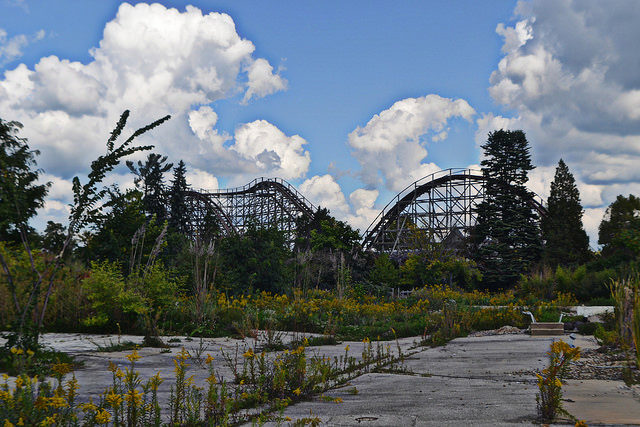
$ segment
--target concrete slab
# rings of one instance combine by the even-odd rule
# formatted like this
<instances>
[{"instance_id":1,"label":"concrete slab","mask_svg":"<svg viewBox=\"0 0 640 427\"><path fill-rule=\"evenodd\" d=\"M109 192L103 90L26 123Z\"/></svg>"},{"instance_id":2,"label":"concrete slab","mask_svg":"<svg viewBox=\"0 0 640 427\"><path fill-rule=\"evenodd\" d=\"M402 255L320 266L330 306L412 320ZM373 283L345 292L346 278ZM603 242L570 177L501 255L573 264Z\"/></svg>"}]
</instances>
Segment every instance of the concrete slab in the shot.
<instances>
[{"instance_id":1,"label":"concrete slab","mask_svg":"<svg viewBox=\"0 0 640 427\"><path fill-rule=\"evenodd\" d=\"M442 347L434 348L415 347L420 338L408 338L383 343L396 353L398 344L407 356L404 366L407 372L368 373L353 380L349 385L327 392L326 396L343 399L343 403L329 402L316 395L311 401L300 402L286 409L282 415L294 420L316 416L329 425L377 425L382 426L427 425L511 425L535 423L537 386L534 373L547 365L546 353L554 340L562 339L584 348L598 348L594 338L577 335L575 341L567 337L534 337L522 334L510 334L459 338ZM625 389L622 381L576 380L565 386L566 409L580 419L585 419L590 423L632 424L640 421L640 402L638 389ZM52 347L75 354L86 365L74 373L80 384L81 400L95 398L111 384L111 373L106 369L109 361L127 367L126 352L101 353L94 350L98 347L117 341L117 336L74 334L45 334L42 341ZM178 337L179 341L168 352L152 348L141 348L137 368L145 380L160 371L165 381L159 388L160 402L167 402L174 376L172 359L183 346L193 354L200 353L204 358L208 352L214 357L216 370L229 381L233 375L223 362L222 352L242 354L247 348L259 345L254 339L240 340L224 338L190 340L185 337ZM361 342L344 342L333 346L310 347L307 352L332 357L345 356L345 347L349 345L349 355L360 359L366 344ZM204 386L206 368L192 361L189 371L198 385ZM142 342L142 337L122 336L121 341ZM301 338L292 334L283 334L284 341Z\"/></svg>"},{"instance_id":2,"label":"concrete slab","mask_svg":"<svg viewBox=\"0 0 640 427\"><path fill-rule=\"evenodd\" d=\"M594 380L569 380L563 388L564 408L580 419L584 419L588 425L601 424L617 424L640 425L640 386L636 385L628 387L620 381Z\"/></svg>"},{"instance_id":3,"label":"concrete slab","mask_svg":"<svg viewBox=\"0 0 640 427\"><path fill-rule=\"evenodd\" d=\"M534 372L543 369L547 363L546 353L551 343L559 338L586 348L597 348L594 338L577 335L575 340L568 337L536 337L520 334L460 338L452 341L443 347L423 349L406 359L405 365L414 375L369 373L353 380L348 386L327 392L327 396L341 398L343 403L338 404L315 397L312 401L297 403L283 412L292 420L316 416L329 425L515 425L536 423L536 397L538 391ZM618 408L612 406L606 422L623 425L635 416L616 416ZM589 419L589 414L583 411L584 406L577 406L573 409L566 408L580 419ZM599 393L585 400L585 406L599 406ZM624 405L635 405L633 410L640 410L640 402L626 400ZM593 385L598 391L599 380ZM353 386L359 392L353 395Z\"/></svg>"}]
</instances>

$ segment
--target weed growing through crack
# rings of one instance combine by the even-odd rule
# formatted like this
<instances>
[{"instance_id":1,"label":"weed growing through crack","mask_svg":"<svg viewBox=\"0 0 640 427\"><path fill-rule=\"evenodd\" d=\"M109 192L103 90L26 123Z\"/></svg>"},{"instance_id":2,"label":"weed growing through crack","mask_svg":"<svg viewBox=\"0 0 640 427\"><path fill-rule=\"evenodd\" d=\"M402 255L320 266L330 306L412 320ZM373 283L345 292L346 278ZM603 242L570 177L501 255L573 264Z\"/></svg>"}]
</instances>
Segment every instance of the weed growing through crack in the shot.
<instances>
[{"instance_id":1,"label":"weed growing through crack","mask_svg":"<svg viewBox=\"0 0 640 427\"><path fill-rule=\"evenodd\" d=\"M541 420L546 421L552 421L560 414L573 418L562 406L562 381L568 371L570 362L579 359L580 355L580 347L573 348L564 341L556 341L551 344L550 351L546 353L549 357L549 365L541 373L537 374L537 381L539 392L536 396L538 414Z\"/></svg>"}]
</instances>

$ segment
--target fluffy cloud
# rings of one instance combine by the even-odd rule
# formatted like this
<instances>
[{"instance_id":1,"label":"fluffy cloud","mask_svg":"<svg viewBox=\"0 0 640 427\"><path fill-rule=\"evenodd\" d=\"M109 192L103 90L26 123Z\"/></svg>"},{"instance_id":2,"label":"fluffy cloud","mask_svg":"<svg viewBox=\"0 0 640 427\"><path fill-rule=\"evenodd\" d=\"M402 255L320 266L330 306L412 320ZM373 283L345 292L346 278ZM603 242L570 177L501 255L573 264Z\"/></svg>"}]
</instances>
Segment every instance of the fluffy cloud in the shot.
<instances>
[{"instance_id":1,"label":"fluffy cloud","mask_svg":"<svg viewBox=\"0 0 640 427\"><path fill-rule=\"evenodd\" d=\"M381 211L374 206L379 194L378 190L357 189L350 194L348 202L340 186L332 175L326 174L321 176L317 175L305 180L299 187L300 191L314 204L329 209L332 215L338 219L345 221L355 228L363 232Z\"/></svg>"},{"instance_id":2,"label":"fluffy cloud","mask_svg":"<svg viewBox=\"0 0 640 427\"><path fill-rule=\"evenodd\" d=\"M331 175L327 174L320 176L316 175L304 181L299 187L300 192L315 205L324 207L329 209L332 215L340 219L344 219L349 212L349 207L345 197L340 186Z\"/></svg>"},{"instance_id":3,"label":"fluffy cloud","mask_svg":"<svg viewBox=\"0 0 640 427\"><path fill-rule=\"evenodd\" d=\"M349 136L348 142L362 168L360 175L366 185L374 187L382 183L391 190L398 191L414 180L440 169L436 164L423 162L427 156L427 151L423 145L423 139L430 136L435 141L446 138L446 126L450 119L460 117L470 121L475 114L475 110L463 99L452 100L432 94L418 98L409 98L396 102L389 108L373 116L365 126L356 128Z\"/></svg>"},{"instance_id":4,"label":"fluffy cloud","mask_svg":"<svg viewBox=\"0 0 640 427\"><path fill-rule=\"evenodd\" d=\"M0 28L0 65L6 64L11 62L22 56L24 47L31 43L42 39L46 35L43 29L30 36L22 34L11 37L8 37L7 33L4 29Z\"/></svg>"},{"instance_id":5,"label":"fluffy cloud","mask_svg":"<svg viewBox=\"0 0 640 427\"><path fill-rule=\"evenodd\" d=\"M493 128L523 128L532 144L537 165L552 166L562 157L576 174L584 199L590 204L609 202L616 197L612 185L618 183L634 184L636 193L640 188L640 171L637 167L640 156L640 77L637 72L640 61L640 51L633 45L640 37L640 9L635 1L616 1L614 8L610 3L591 0L576 2L564 0L555 2L536 1L519 3L516 9L519 20L512 28L499 24L496 31L504 37L503 57L491 78L490 94L498 102L516 113L514 118L510 119L489 115L479 120L479 128L492 121Z\"/></svg>"},{"instance_id":6,"label":"fluffy cloud","mask_svg":"<svg viewBox=\"0 0 640 427\"><path fill-rule=\"evenodd\" d=\"M375 202L378 198L379 192L378 190L357 189L350 194L349 198L353 214L347 216L347 221L353 226L363 232L364 232L380 212L380 209L374 207Z\"/></svg>"},{"instance_id":7,"label":"fluffy cloud","mask_svg":"<svg viewBox=\"0 0 640 427\"><path fill-rule=\"evenodd\" d=\"M274 74L272 66L265 59L259 58L251 63L251 65L247 67L248 77L248 88L244 97L244 102L248 101L253 97L263 97L287 88L287 80L283 78L278 74Z\"/></svg>"},{"instance_id":8,"label":"fluffy cloud","mask_svg":"<svg viewBox=\"0 0 640 427\"><path fill-rule=\"evenodd\" d=\"M274 174L286 179L299 178L305 176L311 160L308 152L303 147L307 142L299 135L287 136L274 125L264 120L257 120L250 123L244 124L235 130L235 143L230 147L235 151L241 154L244 158L251 159L260 172Z\"/></svg>"},{"instance_id":9,"label":"fluffy cloud","mask_svg":"<svg viewBox=\"0 0 640 427\"><path fill-rule=\"evenodd\" d=\"M5 72L0 79L0 118L21 121L25 126L20 136L28 137L31 147L40 149L39 166L54 176L64 180L87 171L89 162L104 151L104 143L122 111L131 109L130 129L145 125L167 114L173 115L171 120L143 137L140 143L154 144L156 151L166 154L173 160L184 159L189 166L198 170L192 174L209 183L218 183L209 171L215 170L217 174L279 174L290 179L305 174L309 163L309 153L301 149L305 141L299 136L287 137L266 121L258 121L239 127L236 144L226 143L234 137L215 130L218 117L209 104L221 99L244 95L245 101L286 89L286 80L276 73L266 59L253 57L254 44L237 33L233 19L224 13L203 13L197 8L188 5L183 12L157 4L138 4L133 6L123 2L114 19L106 24L99 46L90 50L92 61L83 63L52 56L41 58L32 69L23 64ZM17 57L27 38L7 38L6 32L0 32L0 60Z\"/></svg>"},{"instance_id":10,"label":"fluffy cloud","mask_svg":"<svg viewBox=\"0 0 640 427\"><path fill-rule=\"evenodd\" d=\"M219 188L219 184L217 178L213 175L205 171L193 168L189 170L188 169L186 178L189 185L191 189L198 190L202 189L207 190L215 190Z\"/></svg>"}]
</instances>

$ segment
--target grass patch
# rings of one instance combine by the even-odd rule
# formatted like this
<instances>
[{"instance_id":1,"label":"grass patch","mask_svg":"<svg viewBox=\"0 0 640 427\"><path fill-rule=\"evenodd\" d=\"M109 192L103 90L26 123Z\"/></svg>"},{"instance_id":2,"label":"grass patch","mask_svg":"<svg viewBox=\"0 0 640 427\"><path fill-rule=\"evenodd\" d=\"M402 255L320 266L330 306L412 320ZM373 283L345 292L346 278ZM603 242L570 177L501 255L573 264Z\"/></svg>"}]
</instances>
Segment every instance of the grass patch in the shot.
<instances>
[{"instance_id":1,"label":"grass patch","mask_svg":"<svg viewBox=\"0 0 640 427\"><path fill-rule=\"evenodd\" d=\"M109 344L100 344L94 340L88 340L96 346L96 351L101 352L113 352L130 351L138 348L142 345L135 343L131 341L125 341L121 343L119 339L115 344L111 339Z\"/></svg>"},{"instance_id":2,"label":"grass patch","mask_svg":"<svg viewBox=\"0 0 640 427\"><path fill-rule=\"evenodd\" d=\"M20 374L26 374L32 376L48 376L52 374L52 365L58 363L65 363L77 368L83 367L83 363L75 361L73 357L68 354L50 349L40 348L33 352L30 350L26 352L13 348L2 347L0 350L0 371L9 375L16 376Z\"/></svg>"}]
</instances>

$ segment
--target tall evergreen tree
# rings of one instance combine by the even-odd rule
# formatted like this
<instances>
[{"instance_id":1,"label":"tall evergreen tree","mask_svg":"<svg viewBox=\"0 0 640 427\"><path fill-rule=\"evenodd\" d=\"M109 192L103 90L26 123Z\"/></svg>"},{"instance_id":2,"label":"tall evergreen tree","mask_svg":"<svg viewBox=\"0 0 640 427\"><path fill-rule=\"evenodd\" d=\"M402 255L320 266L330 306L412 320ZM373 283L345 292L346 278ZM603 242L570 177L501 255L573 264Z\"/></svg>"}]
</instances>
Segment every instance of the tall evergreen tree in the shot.
<instances>
[{"instance_id":1,"label":"tall evergreen tree","mask_svg":"<svg viewBox=\"0 0 640 427\"><path fill-rule=\"evenodd\" d=\"M170 211L170 217L169 224L172 228L174 230L180 233L185 233L187 229L187 218L186 193L188 189L186 178L186 167L184 162L181 159L178 166L174 168L169 197Z\"/></svg>"},{"instance_id":2,"label":"tall evergreen tree","mask_svg":"<svg viewBox=\"0 0 640 427\"><path fill-rule=\"evenodd\" d=\"M138 161L137 166L131 161L127 161L126 164L130 171L136 175L134 182L139 189L143 192L143 202L145 210L149 216L156 215L159 220L164 220L167 216L167 212L164 197L164 178L163 174L173 167L173 163L165 163L167 160L167 156L161 156L160 154L150 153L144 163Z\"/></svg>"},{"instance_id":3,"label":"tall evergreen tree","mask_svg":"<svg viewBox=\"0 0 640 427\"><path fill-rule=\"evenodd\" d=\"M539 259L541 248L540 234L536 215L532 208L533 193L524 186L528 180L528 172L533 169L527 138L522 130L510 131L500 130L489 133L487 142L482 146L486 157L481 163L486 181L485 199L478 207L477 225L474 233L475 241L478 247L476 252L477 260L483 272L483 283L490 289L506 288L514 285L521 274L527 271L533 263Z\"/></svg>"},{"instance_id":4,"label":"tall evergreen tree","mask_svg":"<svg viewBox=\"0 0 640 427\"><path fill-rule=\"evenodd\" d=\"M564 161L560 158L547 202L549 212L541 220L542 233L544 242L544 260L552 266L577 264L587 261L589 257L589 240L582 223L583 210L580 201L580 195L573 176Z\"/></svg>"}]
</instances>

